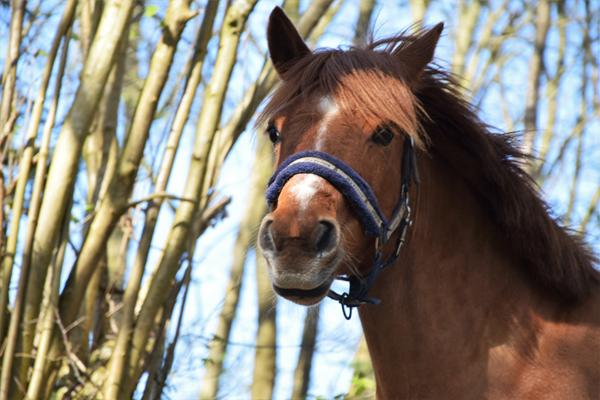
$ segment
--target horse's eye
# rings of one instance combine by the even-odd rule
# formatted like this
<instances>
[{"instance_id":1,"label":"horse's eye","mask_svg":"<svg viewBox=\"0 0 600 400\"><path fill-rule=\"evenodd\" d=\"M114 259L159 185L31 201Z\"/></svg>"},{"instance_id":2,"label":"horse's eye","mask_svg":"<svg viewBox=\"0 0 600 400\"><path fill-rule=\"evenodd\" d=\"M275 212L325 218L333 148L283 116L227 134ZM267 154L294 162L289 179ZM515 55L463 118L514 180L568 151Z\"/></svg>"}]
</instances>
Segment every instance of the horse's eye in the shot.
<instances>
[{"instance_id":1,"label":"horse's eye","mask_svg":"<svg viewBox=\"0 0 600 400\"><path fill-rule=\"evenodd\" d=\"M280 140L280 133L274 125L269 125L267 128L267 132L272 143L275 144L279 142Z\"/></svg>"},{"instance_id":2,"label":"horse's eye","mask_svg":"<svg viewBox=\"0 0 600 400\"><path fill-rule=\"evenodd\" d=\"M371 138L372 141L379 145L385 146L389 145L393 138L394 134L389 127L382 126L377 128L372 135Z\"/></svg>"}]
</instances>

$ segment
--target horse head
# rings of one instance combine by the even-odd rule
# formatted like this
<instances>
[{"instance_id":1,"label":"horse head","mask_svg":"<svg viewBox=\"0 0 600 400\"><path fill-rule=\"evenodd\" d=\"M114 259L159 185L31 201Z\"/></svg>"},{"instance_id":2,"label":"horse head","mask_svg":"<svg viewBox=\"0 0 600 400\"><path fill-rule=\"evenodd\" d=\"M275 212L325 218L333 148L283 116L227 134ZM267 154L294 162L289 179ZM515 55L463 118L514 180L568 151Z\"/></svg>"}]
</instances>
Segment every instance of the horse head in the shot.
<instances>
[{"instance_id":1,"label":"horse head","mask_svg":"<svg viewBox=\"0 0 600 400\"><path fill-rule=\"evenodd\" d=\"M258 243L268 263L274 289L279 294L295 302L306 305L315 304L329 293L339 301L341 296L329 291L334 278L343 275L350 279L352 300L345 299L346 305L352 306L375 301L366 297L370 279L391 262L404 237L408 221L408 182L414 166L413 143L420 145L417 122L418 105L412 92L422 71L431 60L442 29L441 24L421 35L418 39L389 52L377 52L370 49L331 50L311 52L282 10L277 7L271 14L268 29L268 45L273 64L282 81L265 110L261 119L268 125L266 131L274 145L278 167L266 194L272 211L264 218L260 228Z\"/></svg>"}]
</instances>

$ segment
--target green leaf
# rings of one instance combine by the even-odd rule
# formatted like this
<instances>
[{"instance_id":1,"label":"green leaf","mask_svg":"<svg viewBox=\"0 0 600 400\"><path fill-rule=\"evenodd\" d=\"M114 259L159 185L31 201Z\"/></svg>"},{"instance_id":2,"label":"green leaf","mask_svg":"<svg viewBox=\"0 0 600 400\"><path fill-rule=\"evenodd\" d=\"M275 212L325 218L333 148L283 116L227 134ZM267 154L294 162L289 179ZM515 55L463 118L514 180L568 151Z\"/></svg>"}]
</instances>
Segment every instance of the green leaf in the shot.
<instances>
[{"instance_id":1,"label":"green leaf","mask_svg":"<svg viewBox=\"0 0 600 400\"><path fill-rule=\"evenodd\" d=\"M155 16L158 12L159 8L157 5L149 5L145 7L144 14L145 17L151 17Z\"/></svg>"}]
</instances>

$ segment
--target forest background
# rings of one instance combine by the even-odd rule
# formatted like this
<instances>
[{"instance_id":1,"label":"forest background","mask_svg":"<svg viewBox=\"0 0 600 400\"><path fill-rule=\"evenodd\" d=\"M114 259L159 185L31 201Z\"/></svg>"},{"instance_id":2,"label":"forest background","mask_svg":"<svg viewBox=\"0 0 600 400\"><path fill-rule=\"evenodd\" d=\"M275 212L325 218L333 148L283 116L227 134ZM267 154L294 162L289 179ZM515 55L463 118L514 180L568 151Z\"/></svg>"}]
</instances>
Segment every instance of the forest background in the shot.
<instances>
[{"instance_id":1,"label":"forest background","mask_svg":"<svg viewBox=\"0 0 600 400\"><path fill-rule=\"evenodd\" d=\"M413 27L444 21L446 28L435 56L438 63L457 74L467 97L478 108L482 119L503 131L519 132L522 148L536 157L528 167L558 219L584 234L595 251L600 253L600 86L599 82L600 8L593 0L412 0L396 1L352 0L277 1L265 0L6 0L0 1L0 64L2 68L0 110L0 361L0 400L22 398L256 398L372 398L374 384L358 320L345 321L337 304L327 300L310 310L276 299L271 291L264 262L255 254L254 235L266 207L262 193L272 169L272 151L261 127L254 128L254 116L277 80L267 57L265 33L269 13L275 5L282 5L313 48L363 44L372 33L377 39Z\"/></svg>"}]
</instances>

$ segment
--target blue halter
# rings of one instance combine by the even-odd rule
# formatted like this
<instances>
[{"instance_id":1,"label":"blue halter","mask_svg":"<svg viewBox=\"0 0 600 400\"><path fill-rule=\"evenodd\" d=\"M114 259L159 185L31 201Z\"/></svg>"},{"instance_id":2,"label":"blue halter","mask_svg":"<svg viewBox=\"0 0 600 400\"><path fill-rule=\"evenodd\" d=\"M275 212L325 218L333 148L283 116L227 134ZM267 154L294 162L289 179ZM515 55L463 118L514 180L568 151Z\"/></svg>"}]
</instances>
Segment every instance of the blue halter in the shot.
<instances>
[{"instance_id":1,"label":"blue halter","mask_svg":"<svg viewBox=\"0 0 600 400\"><path fill-rule=\"evenodd\" d=\"M381 271L397 259L410 222L409 187L411 179L418 183L418 179L412 138L408 135L405 140L402 163L402 175L400 200L394 210L390 219L386 219L369 184L355 171L342 161L326 153L318 151L307 151L296 153L285 160L278 168L270 179L266 193L267 202L272 207L276 202L285 183L295 175L300 174L312 174L317 175L325 179L335 187L349 201L368 235L376 237L376 253L374 259L374 264L370 271L365 277L349 276L342 276L338 278L349 282L349 291L341 294L330 290L327 296L341 303L344 315L347 319L351 318L352 308L365 304L378 304L381 300L367 296L368 291ZM388 258L383 258L383 247L397 230L398 236L395 250Z\"/></svg>"}]
</instances>

